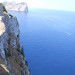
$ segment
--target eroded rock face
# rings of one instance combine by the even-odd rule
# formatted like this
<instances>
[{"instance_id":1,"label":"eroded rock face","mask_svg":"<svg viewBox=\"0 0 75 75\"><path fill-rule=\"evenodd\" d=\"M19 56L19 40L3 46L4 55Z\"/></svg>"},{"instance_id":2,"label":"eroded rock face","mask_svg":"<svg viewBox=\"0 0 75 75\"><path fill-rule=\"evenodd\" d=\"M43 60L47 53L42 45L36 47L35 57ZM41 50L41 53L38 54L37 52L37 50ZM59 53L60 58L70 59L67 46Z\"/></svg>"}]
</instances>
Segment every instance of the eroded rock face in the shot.
<instances>
[{"instance_id":1,"label":"eroded rock face","mask_svg":"<svg viewBox=\"0 0 75 75\"><path fill-rule=\"evenodd\" d=\"M12 16L13 15L10 15L7 13L3 11L3 13L0 17L0 75L30 75L29 68L28 70L28 65L24 56L23 49L20 44L19 33L20 35L19 26L19 25L17 21L17 18ZM2 7L0 7L1 8L2 9ZM0 10L1 12L2 10Z\"/></svg>"}]
</instances>

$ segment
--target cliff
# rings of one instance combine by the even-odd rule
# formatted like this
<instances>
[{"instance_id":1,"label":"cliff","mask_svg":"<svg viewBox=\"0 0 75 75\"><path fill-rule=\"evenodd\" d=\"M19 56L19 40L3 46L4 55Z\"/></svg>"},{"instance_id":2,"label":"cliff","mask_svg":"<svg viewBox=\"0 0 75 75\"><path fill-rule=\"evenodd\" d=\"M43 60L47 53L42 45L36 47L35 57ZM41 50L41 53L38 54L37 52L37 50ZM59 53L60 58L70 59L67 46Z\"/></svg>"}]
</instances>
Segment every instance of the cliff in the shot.
<instances>
[{"instance_id":1,"label":"cliff","mask_svg":"<svg viewBox=\"0 0 75 75\"><path fill-rule=\"evenodd\" d=\"M27 3L22 2L20 3L15 3L14 1L12 2L5 2L3 3L5 6L7 10L19 11L23 11L27 13L28 12L28 8Z\"/></svg>"},{"instance_id":2,"label":"cliff","mask_svg":"<svg viewBox=\"0 0 75 75\"><path fill-rule=\"evenodd\" d=\"M20 33L19 29L19 25L17 21L17 18L12 16L13 15L8 14L7 11L6 11L4 6L0 3L0 75L30 75L30 72L29 71L27 62L24 56L23 49L21 46L19 37Z\"/></svg>"}]
</instances>

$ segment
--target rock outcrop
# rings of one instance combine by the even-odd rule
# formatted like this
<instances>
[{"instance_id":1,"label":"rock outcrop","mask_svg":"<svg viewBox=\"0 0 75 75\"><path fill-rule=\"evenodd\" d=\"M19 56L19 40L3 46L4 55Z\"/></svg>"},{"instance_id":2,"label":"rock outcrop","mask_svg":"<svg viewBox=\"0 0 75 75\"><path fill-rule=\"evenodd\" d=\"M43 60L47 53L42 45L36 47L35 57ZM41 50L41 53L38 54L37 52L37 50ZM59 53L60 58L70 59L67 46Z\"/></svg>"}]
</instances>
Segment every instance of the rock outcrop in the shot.
<instances>
[{"instance_id":1,"label":"rock outcrop","mask_svg":"<svg viewBox=\"0 0 75 75\"><path fill-rule=\"evenodd\" d=\"M8 14L3 5L0 3L0 75L30 75L30 72L29 71L27 62L24 56L23 49L21 46L19 37L20 33L19 29L19 25L17 21L17 18L12 16L13 15Z\"/></svg>"},{"instance_id":2,"label":"rock outcrop","mask_svg":"<svg viewBox=\"0 0 75 75\"><path fill-rule=\"evenodd\" d=\"M28 8L27 3L21 2L21 3L9 2L5 2L2 4L4 4L7 10L19 11L23 11L27 13L28 12Z\"/></svg>"}]
</instances>

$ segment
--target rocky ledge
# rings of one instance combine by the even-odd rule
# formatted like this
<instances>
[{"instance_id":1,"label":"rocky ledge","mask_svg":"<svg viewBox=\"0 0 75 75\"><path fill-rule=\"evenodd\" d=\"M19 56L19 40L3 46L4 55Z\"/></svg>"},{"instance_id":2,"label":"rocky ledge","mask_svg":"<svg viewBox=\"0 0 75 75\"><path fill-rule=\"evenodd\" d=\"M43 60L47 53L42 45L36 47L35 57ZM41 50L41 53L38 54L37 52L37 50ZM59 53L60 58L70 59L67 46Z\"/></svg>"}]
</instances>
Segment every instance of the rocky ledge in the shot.
<instances>
[{"instance_id":1,"label":"rocky ledge","mask_svg":"<svg viewBox=\"0 0 75 75\"><path fill-rule=\"evenodd\" d=\"M30 75L30 72L29 71L27 62L24 56L23 49L21 46L19 37L20 33L19 29L19 25L17 21L17 18L12 16L13 15L8 14L7 11L6 11L4 6L0 3L0 75Z\"/></svg>"}]
</instances>

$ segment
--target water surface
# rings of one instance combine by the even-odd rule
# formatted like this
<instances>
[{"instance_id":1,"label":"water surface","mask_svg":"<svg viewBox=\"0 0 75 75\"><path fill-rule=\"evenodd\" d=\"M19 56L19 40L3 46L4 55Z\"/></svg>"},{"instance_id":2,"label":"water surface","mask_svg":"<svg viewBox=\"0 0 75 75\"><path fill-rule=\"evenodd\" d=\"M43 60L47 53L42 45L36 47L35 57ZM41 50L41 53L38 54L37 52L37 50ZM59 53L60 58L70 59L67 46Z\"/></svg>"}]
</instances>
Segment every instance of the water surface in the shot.
<instances>
[{"instance_id":1,"label":"water surface","mask_svg":"<svg viewBox=\"0 0 75 75\"><path fill-rule=\"evenodd\" d=\"M15 12L11 11L11 13L17 16L19 23L20 27L21 39L22 44L25 50L26 59L27 59L32 75L75 75L75 12L64 11L44 10L30 10L28 14L26 14L23 12Z\"/></svg>"}]
</instances>

